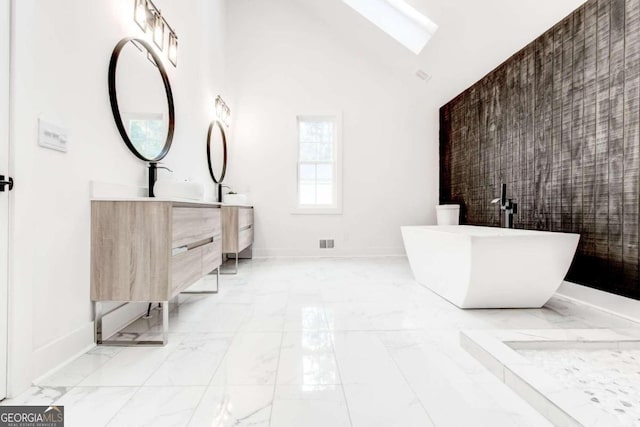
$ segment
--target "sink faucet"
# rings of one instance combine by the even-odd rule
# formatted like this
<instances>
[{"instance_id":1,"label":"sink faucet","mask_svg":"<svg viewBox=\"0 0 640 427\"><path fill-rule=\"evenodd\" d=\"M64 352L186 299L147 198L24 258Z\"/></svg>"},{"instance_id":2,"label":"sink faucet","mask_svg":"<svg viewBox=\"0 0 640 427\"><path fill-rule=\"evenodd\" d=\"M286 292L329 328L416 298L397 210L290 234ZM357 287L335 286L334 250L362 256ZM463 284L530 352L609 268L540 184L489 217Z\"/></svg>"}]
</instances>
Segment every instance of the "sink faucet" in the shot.
<instances>
[{"instance_id":1,"label":"sink faucet","mask_svg":"<svg viewBox=\"0 0 640 427\"><path fill-rule=\"evenodd\" d=\"M495 204L500 203L500 209L504 211L503 218L503 228L513 228L513 215L518 213L517 210L517 203L514 203L512 199L507 197L507 186L504 182L501 186L501 197L495 199L491 201L491 204Z\"/></svg>"},{"instance_id":2,"label":"sink faucet","mask_svg":"<svg viewBox=\"0 0 640 427\"><path fill-rule=\"evenodd\" d=\"M218 185L218 198L217 196L218 202L222 203L223 195L222 190L223 192L223 188L227 188L231 191L231 187L227 185L222 185L224 184L220 183Z\"/></svg>"},{"instance_id":3,"label":"sink faucet","mask_svg":"<svg viewBox=\"0 0 640 427\"><path fill-rule=\"evenodd\" d=\"M163 169L170 171L168 172L173 172L172 170L164 166L159 166L157 162L150 162L148 168L148 197L155 197L153 189L156 181L157 181L157 169Z\"/></svg>"}]
</instances>

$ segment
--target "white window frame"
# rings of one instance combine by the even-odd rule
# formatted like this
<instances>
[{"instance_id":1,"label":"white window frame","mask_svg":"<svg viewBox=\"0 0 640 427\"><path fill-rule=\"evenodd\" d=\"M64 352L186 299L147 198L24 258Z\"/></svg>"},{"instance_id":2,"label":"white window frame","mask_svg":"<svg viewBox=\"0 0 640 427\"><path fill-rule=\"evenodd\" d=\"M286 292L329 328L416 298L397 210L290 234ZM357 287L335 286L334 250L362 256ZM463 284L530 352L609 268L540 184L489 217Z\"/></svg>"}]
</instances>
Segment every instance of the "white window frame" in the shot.
<instances>
[{"instance_id":1,"label":"white window frame","mask_svg":"<svg viewBox=\"0 0 640 427\"><path fill-rule=\"evenodd\" d=\"M342 214L342 113L334 113L324 114L305 114L297 115L296 119L295 146L296 159L295 170L295 196L293 214L328 215L338 215ZM299 125L301 121L327 121L329 120L334 122L334 133L333 186L334 203L330 205L302 205L299 203L300 197L299 191L300 185L300 144Z\"/></svg>"}]
</instances>

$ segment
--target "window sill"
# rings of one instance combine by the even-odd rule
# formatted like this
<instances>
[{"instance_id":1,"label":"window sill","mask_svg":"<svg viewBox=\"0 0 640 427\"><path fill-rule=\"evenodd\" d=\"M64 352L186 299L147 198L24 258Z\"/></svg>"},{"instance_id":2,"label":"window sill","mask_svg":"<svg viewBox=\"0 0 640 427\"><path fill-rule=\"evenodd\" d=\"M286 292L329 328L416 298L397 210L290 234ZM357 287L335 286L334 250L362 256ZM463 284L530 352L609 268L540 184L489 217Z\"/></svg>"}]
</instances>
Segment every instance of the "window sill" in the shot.
<instances>
[{"instance_id":1,"label":"window sill","mask_svg":"<svg viewBox=\"0 0 640 427\"><path fill-rule=\"evenodd\" d=\"M293 215L342 215L342 208L317 208L313 207L305 208L299 207L292 210L291 213Z\"/></svg>"}]
</instances>

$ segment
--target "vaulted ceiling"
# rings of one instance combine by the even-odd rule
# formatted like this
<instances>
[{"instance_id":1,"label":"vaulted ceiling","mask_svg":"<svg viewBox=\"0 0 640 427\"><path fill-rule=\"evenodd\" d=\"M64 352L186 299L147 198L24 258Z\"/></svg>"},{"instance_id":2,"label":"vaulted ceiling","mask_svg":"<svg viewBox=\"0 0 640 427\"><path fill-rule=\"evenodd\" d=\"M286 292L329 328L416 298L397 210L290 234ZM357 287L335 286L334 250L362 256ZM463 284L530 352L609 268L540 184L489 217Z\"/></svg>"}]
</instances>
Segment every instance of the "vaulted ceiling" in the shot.
<instances>
[{"instance_id":1,"label":"vaulted ceiling","mask_svg":"<svg viewBox=\"0 0 640 427\"><path fill-rule=\"evenodd\" d=\"M582 4L585 0L405 0L413 7L436 23L439 27L432 39L418 55L413 53L363 17L341 0L294 0L326 23L360 54L366 55L425 93L434 101L442 104L478 80L513 54L528 44ZM421 69L432 77L429 82L422 81L415 75Z\"/></svg>"}]
</instances>

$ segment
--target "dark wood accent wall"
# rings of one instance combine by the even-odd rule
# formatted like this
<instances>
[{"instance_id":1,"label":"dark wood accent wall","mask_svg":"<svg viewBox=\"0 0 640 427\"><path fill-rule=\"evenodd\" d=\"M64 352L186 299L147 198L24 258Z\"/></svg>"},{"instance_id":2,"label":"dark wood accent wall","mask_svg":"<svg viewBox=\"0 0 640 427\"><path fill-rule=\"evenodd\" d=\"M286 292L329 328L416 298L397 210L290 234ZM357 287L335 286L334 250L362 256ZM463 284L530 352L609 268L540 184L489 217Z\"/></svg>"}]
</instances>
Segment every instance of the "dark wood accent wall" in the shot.
<instances>
[{"instance_id":1,"label":"dark wood accent wall","mask_svg":"<svg viewBox=\"0 0 640 427\"><path fill-rule=\"evenodd\" d=\"M515 227L521 228L581 233L582 237L576 258L568 276L568 280L640 300L639 266L640 172L640 0L591 0L446 105L441 110L440 153L440 203L457 202L463 204L463 223L499 226L499 209L489 201L499 196L500 183L508 183L508 196L518 202L519 212L515 217Z\"/></svg>"}]
</instances>

